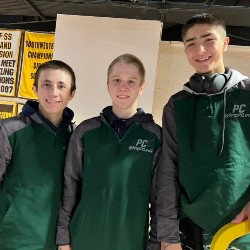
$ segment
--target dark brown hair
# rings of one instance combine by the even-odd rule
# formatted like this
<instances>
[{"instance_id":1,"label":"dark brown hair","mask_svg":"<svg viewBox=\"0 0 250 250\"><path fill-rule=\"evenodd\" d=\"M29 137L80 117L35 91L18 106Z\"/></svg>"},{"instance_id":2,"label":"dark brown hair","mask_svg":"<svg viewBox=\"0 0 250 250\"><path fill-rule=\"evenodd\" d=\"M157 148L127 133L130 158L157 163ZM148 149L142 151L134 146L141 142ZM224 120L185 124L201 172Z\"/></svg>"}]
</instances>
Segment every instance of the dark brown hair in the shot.
<instances>
[{"instance_id":1,"label":"dark brown hair","mask_svg":"<svg viewBox=\"0 0 250 250\"><path fill-rule=\"evenodd\" d=\"M62 61L58 60L50 60L40 65L37 70L35 76L34 85L37 89L38 87L38 83L40 75L41 72L47 69L52 69L56 70L59 69L68 73L71 77L71 94L75 89L76 91L76 79L75 74L72 68L67 64Z\"/></svg>"},{"instance_id":2,"label":"dark brown hair","mask_svg":"<svg viewBox=\"0 0 250 250\"><path fill-rule=\"evenodd\" d=\"M207 24L215 26L221 26L225 32L226 35L226 26L224 20L218 16L208 13L200 13L195 15L184 24L182 30L182 38L184 41L184 38L188 30L192 27L197 24Z\"/></svg>"}]
</instances>

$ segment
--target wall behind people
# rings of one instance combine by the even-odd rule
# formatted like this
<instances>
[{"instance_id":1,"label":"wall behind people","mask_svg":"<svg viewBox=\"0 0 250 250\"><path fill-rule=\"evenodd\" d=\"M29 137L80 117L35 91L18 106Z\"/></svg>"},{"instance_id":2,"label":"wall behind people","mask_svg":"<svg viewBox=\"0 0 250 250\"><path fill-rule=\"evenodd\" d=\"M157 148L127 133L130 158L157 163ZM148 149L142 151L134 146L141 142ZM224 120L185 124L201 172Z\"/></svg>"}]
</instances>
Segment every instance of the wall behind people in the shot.
<instances>
[{"instance_id":1,"label":"wall behind people","mask_svg":"<svg viewBox=\"0 0 250 250\"><path fill-rule=\"evenodd\" d=\"M159 47L156 75L156 79L154 88L154 92L152 108L152 112L154 116L155 121L159 124L161 124L162 109L171 95L182 89L183 84L189 79L190 75L194 73L193 69L188 63L184 51L183 44L180 42L173 42L161 41ZM250 76L250 48L246 46L234 46L230 45L227 52L225 54L225 64L232 68L237 69L245 75ZM1 101L4 102L11 102L24 103L26 99L22 99L13 97L8 97L0 96L0 104L2 105ZM89 98L92 98L91 102L98 102L98 98L89 94ZM6 112L0 112L0 119L7 118ZM98 89L95 91L99 91L99 95L103 94L106 98L107 92L103 93ZM104 79L100 85L105 85ZM21 107L20 105L17 112L20 112ZM81 63L78 67L83 67ZM82 84L79 80L77 84ZM92 81L88 82L91 86ZM95 60L98 60L98 57L95 57ZM98 69L95 70L98 72Z\"/></svg>"},{"instance_id":2,"label":"wall behind people","mask_svg":"<svg viewBox=\"0 0 250 250\"><path fill-rule=\"evenodd\" d=\"M108 66L115 58L121 54L128 53L133 54L143 61L146 71L146 89L143 95L139 99L138 106L143 108L146 112L152 112L152 106L153 100L157 62L162 26L160 21L140 20L115 18L84 16L58 15L57 20L55 34L54 54L53 58L62 60L68 63L75 70L77 81L77 89L76 94L69 106L75 111L76 123L93 116L97 116L104 107L111 104L107 91L107 70Z\"/></svg>"},{"instance_id":3,"label":"wall behind people","mask_svg":"<svg viewBox=\"0 0 250 250\"><path fill-rule=\"evenodd\" d=\"M186 83L194 72L194 69L189 65L186 57L184 51L183 43L179 42L172 42L162 41L160 44L158 60L157 66L157 70L155 88L155 92L153 104L153 112L154 118L157 123L161 125L162 110L171 95L182 89L184 83ZM230 45L224 57L225 63L226 66L240 71L243 74L250 77L250 47L244 46L234 46Z\"/></svg>"}]
</instances>

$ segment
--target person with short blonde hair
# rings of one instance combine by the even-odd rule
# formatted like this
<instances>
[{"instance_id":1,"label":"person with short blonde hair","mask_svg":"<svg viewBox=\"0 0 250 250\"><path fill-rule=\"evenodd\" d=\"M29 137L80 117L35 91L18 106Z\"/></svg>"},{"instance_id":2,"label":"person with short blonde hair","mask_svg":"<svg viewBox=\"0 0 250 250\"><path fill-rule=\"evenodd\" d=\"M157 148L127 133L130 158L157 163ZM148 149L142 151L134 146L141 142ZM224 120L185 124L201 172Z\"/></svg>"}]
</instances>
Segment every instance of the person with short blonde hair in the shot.
<instances>
[{"instance_id":1,"label":"person with short blonde hair","mask_svg":"<svg viewBox=\"0 0 250 250\"><path fill-rule=\"evenodd\" d=\"M161 147L161 128L154 123L152 115L145 113L142 109L137 107L138 97L144 92L145 84L145 70L143 64L136 56L129 54L124 54L117 57L108 67L107 85L113 106L106 106L99 116L84 121L78 125L71 138L65 168L64 192L58 222L57 243L61 250L71 249L78 250L86 249L97 250L160 250L160 245L156 238L156 219L155 215L156 205L156 168Z\"/></svg>"}]
</instances>

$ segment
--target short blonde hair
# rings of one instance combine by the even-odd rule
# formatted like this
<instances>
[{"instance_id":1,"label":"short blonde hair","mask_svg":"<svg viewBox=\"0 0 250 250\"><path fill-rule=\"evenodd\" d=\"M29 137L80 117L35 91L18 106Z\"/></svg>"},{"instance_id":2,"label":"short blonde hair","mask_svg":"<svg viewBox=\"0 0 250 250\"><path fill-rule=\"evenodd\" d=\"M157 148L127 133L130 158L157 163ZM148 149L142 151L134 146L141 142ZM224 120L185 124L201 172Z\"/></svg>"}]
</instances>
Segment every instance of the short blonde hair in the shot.
<instances>
[{"instance_id":1,"label":"short blonde hair","mask_svg":"<svg viewBox=\"0 0 250 250\"><path fill-rule=\"evenodd\" d=\"M120 62L123 62L128 64L132 64L136 66L142 78L141 85L145 82L145 78L146 74L145 68L141 60L134 55L132 54L123 54L119 56L112 61L108 68L107 77L108 80L110 75L110 74L114 65Z\"/></svg>"}]
</instances>

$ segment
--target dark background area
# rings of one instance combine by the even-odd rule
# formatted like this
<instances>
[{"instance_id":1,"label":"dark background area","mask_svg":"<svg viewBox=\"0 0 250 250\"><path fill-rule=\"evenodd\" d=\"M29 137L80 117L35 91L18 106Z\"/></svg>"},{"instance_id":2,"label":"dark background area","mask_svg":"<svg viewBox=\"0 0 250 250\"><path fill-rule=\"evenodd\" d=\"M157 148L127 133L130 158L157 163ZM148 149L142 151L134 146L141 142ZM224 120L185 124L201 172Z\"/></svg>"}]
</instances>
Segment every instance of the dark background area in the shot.
<instances>
[{"instance_id":1,"label":"dark background area","mask_svg":"<svg viewBox=\"0 0 250 250\"><path fill-rule=\"evenodd\" d=\"M91 0L87 1L73 0L66 1L62 0L49 1L37 0L0 0L0 28L5 29L21 29L33 31L43 31L54 32L56 27L56 18L58 13L59 14L106 17L140 19L143 20L159 20L163 22L162 41L181 41L181 29L183 24L192 16L197 13L204 12L210 12L221 16L226 21L227 27L227 32L230 38L230 44L246 46L250 46L250 0L211 0L203 1L199 0L183 1L157 1L134 0L122 1L118 0L114 1L110 0Z\"/></svg>"}]
</instances>

